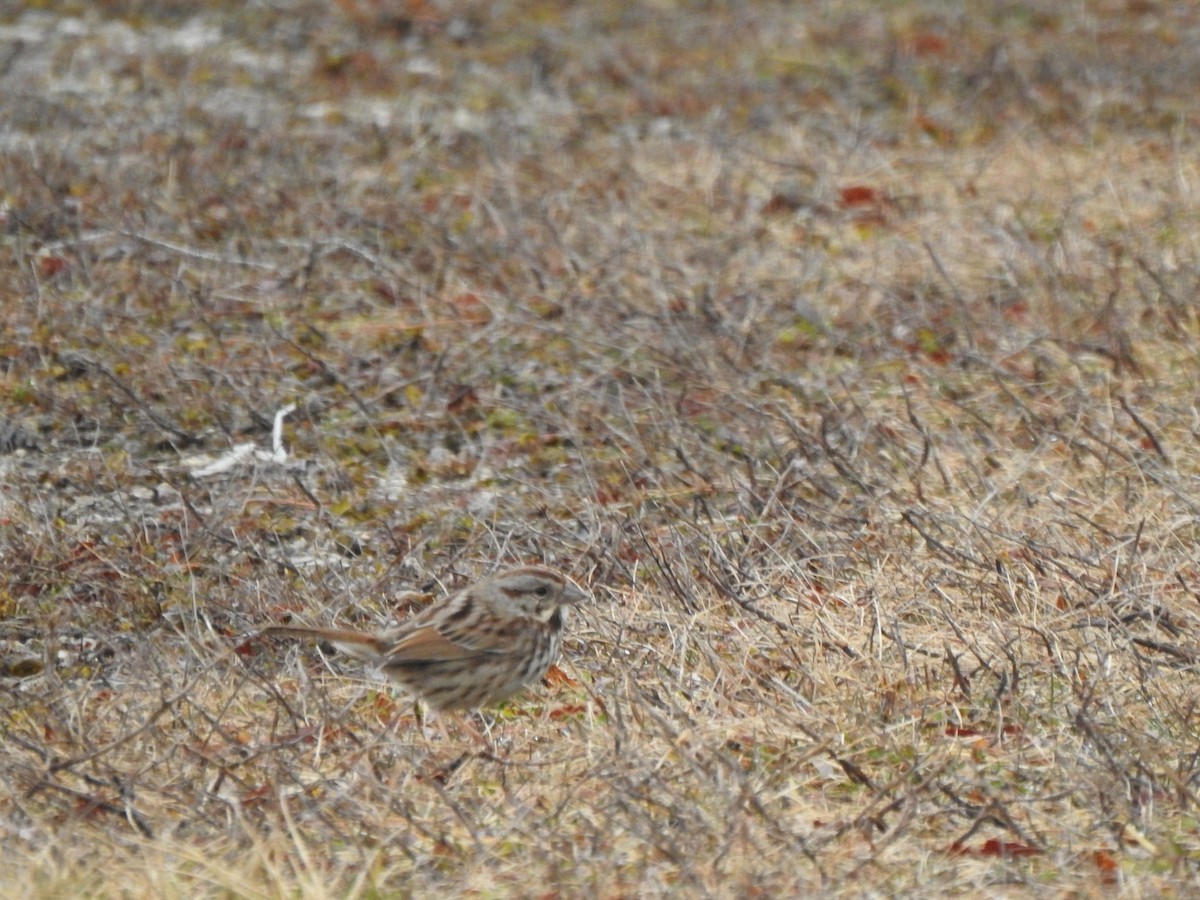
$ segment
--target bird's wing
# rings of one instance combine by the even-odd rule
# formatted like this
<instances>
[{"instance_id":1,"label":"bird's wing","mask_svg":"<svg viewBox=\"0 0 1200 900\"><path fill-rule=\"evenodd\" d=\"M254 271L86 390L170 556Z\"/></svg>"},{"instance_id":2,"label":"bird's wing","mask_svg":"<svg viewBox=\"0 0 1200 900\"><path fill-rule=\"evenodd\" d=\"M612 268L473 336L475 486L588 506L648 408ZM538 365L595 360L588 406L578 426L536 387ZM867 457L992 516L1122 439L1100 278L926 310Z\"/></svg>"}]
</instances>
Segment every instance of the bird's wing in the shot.
<instances>
[{"instance_id":1,"label":"bird's wing","mask_svg":"<svg viewBox=\"0 0 1200 900\"><path fill-rule=\"evenodd\" d=\"M460 629L443 623L426 625L406 631L400 635L384 650L383 657L386 664L417 664L442 661L478 659L510 651L511 635Z\"/></svg>"}]
</instances>

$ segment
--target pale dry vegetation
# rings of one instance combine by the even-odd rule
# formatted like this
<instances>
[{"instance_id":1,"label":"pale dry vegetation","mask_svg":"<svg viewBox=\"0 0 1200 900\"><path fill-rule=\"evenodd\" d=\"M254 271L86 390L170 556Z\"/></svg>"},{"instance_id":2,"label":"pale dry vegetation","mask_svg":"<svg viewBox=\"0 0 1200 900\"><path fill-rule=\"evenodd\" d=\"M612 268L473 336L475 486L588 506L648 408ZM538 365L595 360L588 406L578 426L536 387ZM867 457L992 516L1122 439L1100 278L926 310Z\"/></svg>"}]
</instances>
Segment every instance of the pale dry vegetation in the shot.
<instances>
[{"instance_id":1,"label":"pale dry vegetation","mask_svg":"<svg viewBox=\"0 0 1200 900\"><path fill-rule=\"evenodd\" d=\"M1200 10L1186 2L752 3L734 14L721 4L261 2L56 3L0 6L0 674L0 892L7 896L582 896L996 893L1151 896L1199 890L1200 676L1199 162ZM435 724L352 662L252 635L269 621L383 625L468 579L514 561L555 564L592 589L596 601L574 618L561 673L496 713L484 745L455 717Z\"/></svg>"}]
</instances>

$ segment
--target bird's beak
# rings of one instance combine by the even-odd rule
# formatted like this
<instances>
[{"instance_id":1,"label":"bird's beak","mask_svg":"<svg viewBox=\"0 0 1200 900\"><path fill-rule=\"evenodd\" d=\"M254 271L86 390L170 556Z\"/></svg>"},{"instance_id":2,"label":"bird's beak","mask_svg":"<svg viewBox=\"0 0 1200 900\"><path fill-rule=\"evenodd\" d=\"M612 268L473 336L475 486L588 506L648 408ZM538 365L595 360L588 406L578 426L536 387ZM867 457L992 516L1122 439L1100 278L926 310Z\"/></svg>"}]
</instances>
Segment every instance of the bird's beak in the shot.
<instances>
[{"instance_id":1,"label":"bird's beak","mask_svg":"<svg viewBox=\"0 0 1200 900\"><path fill-rule=\"evenodd\" d=\"M590 599L590 595L580 588L573 581L568 581L561 594L562 603L569 605L574 605L579 604Z\"/></svg>"}]
</instances>

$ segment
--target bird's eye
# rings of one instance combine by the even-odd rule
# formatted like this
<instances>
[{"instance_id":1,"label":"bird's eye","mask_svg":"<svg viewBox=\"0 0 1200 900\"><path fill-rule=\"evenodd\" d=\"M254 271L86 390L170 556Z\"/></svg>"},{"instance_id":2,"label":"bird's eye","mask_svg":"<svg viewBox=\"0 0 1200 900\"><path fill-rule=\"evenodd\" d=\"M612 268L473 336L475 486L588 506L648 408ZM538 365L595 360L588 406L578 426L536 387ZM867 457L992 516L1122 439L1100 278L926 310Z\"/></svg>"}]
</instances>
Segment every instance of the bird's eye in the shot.
<instances>
[{"instance_id":1,"label":"bird's eye","mask_svg":"<svg viewBox=\"0 0 1200 900\"><path fill-rule=\"evenodd\" d=\"M549 594L549 589L546 585L542 585L535 589L534 592L537 596L541 597L545 597Z\"/></svg>"}]
</instances>

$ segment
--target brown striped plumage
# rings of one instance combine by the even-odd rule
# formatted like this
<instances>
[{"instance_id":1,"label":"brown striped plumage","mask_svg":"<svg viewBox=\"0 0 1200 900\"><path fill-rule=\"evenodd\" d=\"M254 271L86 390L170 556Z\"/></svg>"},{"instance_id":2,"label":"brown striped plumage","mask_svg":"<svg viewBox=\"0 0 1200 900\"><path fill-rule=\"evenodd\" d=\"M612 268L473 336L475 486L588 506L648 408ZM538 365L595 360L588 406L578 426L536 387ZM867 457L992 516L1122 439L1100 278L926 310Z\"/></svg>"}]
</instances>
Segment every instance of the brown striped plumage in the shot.
<instances>
[{"instance_id":1,"label":"brown striped plumage","mask_svg":"<svg viewBox=\"0 0 1200 900\"><path fill-rule=\"evenodd\" d=\"M264 629L262 635L308 637L328 640L343 651L376 664L391 679L439 709L473 709L496 704L542 678L561 652L564 606L582 602L588 596L567 577L543 567L523 567L499 573L438 601L394 629L374 634L348 630L277 625Z\"/></svg>"}]
</instances>

